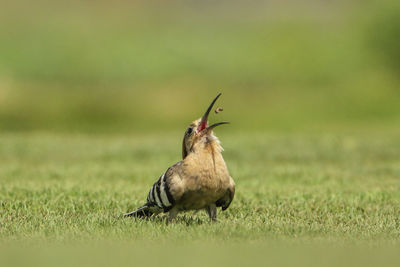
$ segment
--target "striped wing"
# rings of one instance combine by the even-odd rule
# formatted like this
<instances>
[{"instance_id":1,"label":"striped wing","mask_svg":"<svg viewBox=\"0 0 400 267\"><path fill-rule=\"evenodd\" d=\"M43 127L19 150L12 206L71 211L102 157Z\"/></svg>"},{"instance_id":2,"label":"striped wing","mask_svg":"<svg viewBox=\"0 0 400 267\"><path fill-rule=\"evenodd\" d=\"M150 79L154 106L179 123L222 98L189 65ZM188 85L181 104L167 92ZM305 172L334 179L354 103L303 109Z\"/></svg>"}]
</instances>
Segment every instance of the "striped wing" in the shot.
<instances>
[{"instance_id":1,"label":"striped wing","mask_svg":"<svg viewBox=\"0 0 400 267\"><path fill-rule=\"evenodd\" d=\"M147 204L151 207L155 208L160 212L168 212L173 206L175 202L171 194L170 189L169 183L167 179L168 173L168 169L154 184L148 194L147 199Z\"/></svg>"}]
</instances>

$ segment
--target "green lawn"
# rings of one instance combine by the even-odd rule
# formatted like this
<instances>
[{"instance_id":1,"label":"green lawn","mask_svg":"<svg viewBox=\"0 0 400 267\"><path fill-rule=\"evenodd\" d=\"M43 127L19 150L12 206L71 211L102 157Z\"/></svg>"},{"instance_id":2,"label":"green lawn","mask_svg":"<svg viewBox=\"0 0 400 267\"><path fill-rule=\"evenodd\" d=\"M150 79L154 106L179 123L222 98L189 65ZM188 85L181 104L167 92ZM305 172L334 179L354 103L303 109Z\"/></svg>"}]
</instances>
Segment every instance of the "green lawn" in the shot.
<instances>
[{"instance_id":1,"label":"green lawn","mask_svg":"<svg viewBox=\"0 0 400 267\"><path fill-rule=\"evenodd\" d=\"M218 132L225 148L224 154L231 173L237 184L237 193L231 207L225 212L219 214L219 224L210 223L204 212L180 214L178 222L167 226L162 216L149 220L123 219L120 215L142 204L151 185L166 168L180 159L180 148L181 134L130 136L53 135L40 133L32 134L2 135L0 139L0 237L3 241L20 240L70 240L113 239L139 242L152 240L157 241L236 241L249 244L254 241L289 240L364 240L368 242L390 241L398 244L400 240L400 139L398 134L312 134L282 134L229 133L228 127Z\"/></svg>"},{"instance_id":2,"label":"green lawn","mask_svg":"<svg viewBox=\"0 0 400 267\"><path fill-rule=\"evenodd\" d=\"M83 244L96 247L112 242L112 250L120 244L130 262L157 265L184 263L200 266L244 266L249 263L289 260L301 266L285 248L291 244L299 244L302 248L308 244L359 244L376 247L386 244L397 252L400 245L400 54L398 49L400 30L400 1L286 1L116 1L19 1L5 0L0 9L0 265L6 248L15 244L14 259L26 260L24 266L34 264L18 248L27 244ZM222 96L216 105L224 108L224 112L212 116L211 121L230 121L231 125L216 130L221 139L228 167L237 185L237 192L231 207L219 215L219 223L211 224L204 212L180 214L176 223L167 226L162 216L148 220L123 219L121 215L143 204L150 186L171 165L180 160L182 136L187 123L201 115L211 99L221 91ZM83 250L106 266L113 266L107 247L97 251ZM52 266L60 265L58 257L76 259L66 253L43 249L41 254L55 258ZM312 246L309 259L315 264L316 247ZM333 254L331 262L348 258ZM367 257L362 257L366 263L375 263Z\"/></svg>"}]
</instances>

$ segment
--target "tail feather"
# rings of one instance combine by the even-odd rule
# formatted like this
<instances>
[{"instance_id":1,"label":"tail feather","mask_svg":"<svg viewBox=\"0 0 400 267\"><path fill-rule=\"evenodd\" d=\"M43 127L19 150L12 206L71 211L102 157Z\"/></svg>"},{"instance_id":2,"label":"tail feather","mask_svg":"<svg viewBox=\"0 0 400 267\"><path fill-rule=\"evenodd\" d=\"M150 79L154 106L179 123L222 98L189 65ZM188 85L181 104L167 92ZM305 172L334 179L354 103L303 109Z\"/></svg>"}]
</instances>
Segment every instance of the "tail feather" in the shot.
<instances>
[{"instance_id":1,"label":"tail feather","mask_svg":"<svg viewBox=\"0 0 400 267\"><path fill-rule=\"evenodd\" d=\"M152 211L151 213L149 206L147 205L145 205L136 210L126 214L124 214L124 217L148 217L152 215L153 213Z\"/></svg>"}]
</instances>

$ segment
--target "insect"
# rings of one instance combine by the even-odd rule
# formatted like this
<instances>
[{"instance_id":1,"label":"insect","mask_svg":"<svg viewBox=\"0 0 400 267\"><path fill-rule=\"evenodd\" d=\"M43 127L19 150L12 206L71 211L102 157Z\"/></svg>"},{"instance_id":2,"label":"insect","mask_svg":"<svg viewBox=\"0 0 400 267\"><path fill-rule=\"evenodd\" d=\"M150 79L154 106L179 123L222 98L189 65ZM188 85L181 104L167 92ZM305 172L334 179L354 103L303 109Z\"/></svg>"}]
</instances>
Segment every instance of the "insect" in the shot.
<instances>
[{"instance_id":1,"label":"insect","mask_svg":"<svg viewBox=\"0 0 400 267\"><path fill-rule=\"evenodd\" d=\"M221 107L219 107L215 109L215 113L218 114L218 113L223 111L223 108Z\"/></svg>"}]
</instances>

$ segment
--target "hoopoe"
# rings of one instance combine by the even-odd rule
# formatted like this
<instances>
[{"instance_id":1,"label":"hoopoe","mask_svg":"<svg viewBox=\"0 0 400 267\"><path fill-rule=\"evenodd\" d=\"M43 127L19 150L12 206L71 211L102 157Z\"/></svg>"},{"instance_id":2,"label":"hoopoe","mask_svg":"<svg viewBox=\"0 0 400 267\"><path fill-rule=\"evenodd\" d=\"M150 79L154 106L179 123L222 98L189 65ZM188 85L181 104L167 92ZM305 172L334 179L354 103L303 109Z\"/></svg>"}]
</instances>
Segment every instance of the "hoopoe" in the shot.
<instances>
[{"instance_id":1,"label":"hoopoe","mask_svg":"<svg viewBox=\"0 0 400 267\"><path fill-rule=\"evenodd\" d=\"M234 198L235 190L235 185L234 181L230 176L225 162L221 153L223 149L220 144L219 140L213 133L213 129L219 125L228 124L228 122L220 122L209 126L208 121L209 114L214 104L221 94L218 94L209 106L204 115L191 123L185 132L183 140L182 151L182 160L167 169L167 170L154 184L148 194L146 204L134 211L123 215L126 217L148 217L165 212L169 212L168 221L174 220L179 212L184 211L205 209L211 220L216 222L217 218L217 207L222 207L222 210L226 210Z\"/></svg>"}]
</instances>

